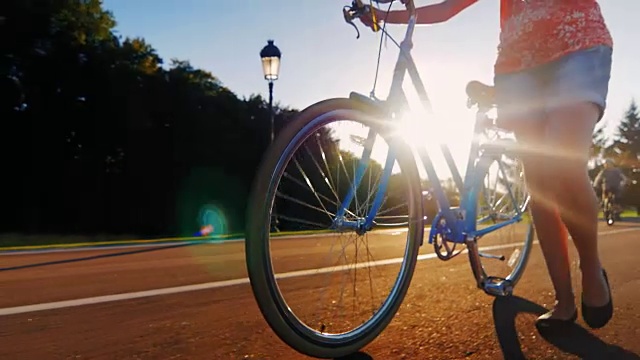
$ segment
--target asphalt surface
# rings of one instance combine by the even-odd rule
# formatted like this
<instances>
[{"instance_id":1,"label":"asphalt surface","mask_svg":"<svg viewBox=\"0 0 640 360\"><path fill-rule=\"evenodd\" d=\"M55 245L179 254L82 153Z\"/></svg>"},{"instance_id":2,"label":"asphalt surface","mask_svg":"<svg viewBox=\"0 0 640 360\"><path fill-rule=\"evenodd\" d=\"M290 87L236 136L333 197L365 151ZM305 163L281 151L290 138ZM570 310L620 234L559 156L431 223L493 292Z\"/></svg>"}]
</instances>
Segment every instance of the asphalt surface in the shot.
<instances>
[{"instance_id":1,"label":"asphalt surface","mask_svg":"<svg viewBox=\"0 0 640 360\"><path fill-rule=\"evenodd\" d=\"M308 358L292 350L275 336L260 314L246 278L243 242L168 248L144 248L131 252L121 249L6 255L0 257L0 359L304 359ZM430 256L419 262L408 294L397 316L378 339L350 358L358 359L640 359L640 224L620 222L611 227L600 225L602 259L610 278L615 308L614 318L603 330L589 330L582 320L561 336L544 339L534 327L534 318L553 303L552 289L538 245L534 246L527 269L512 298L493 299L475 287L466 256L443 262ZM273 246L283 272L290 272L322 267L321 258L328 253L328 241L310 239L286 239ZM296 290L295 305L300 308L311 307L321 276L302 274L282 281L284 285ZM386 256L395 257L394 246L401 233L377 234L379 248L370 250L378 260ZM579 273L574 260L575 291L579 300ZM432 250L426 245L420 253L427 254ZM387 271L385 266L379 266L380 273Z\"/></svg>"}]
</instances>

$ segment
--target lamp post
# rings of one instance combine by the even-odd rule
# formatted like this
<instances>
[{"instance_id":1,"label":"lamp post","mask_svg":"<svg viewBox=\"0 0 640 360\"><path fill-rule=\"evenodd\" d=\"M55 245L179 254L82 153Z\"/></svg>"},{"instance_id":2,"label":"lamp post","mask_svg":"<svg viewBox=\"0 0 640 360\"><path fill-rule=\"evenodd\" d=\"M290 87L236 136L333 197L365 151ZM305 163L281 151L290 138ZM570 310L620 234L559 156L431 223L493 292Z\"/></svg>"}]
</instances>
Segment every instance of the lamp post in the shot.
<instances>
[{"instance_id":1,"label":"lamp post","mask_svg":"<svg viewBox=\"0 0 640 360\"><path fill-rule=\"evenodd\" d=\"M269 92L269 103L270 125L270 143L272 143L274 139L274 122L273 99L273 82L278 79L279 73L281 54L280 50L275 46L273 40L267 40L268 44L260 51L260 56L262 61L262 65L264 77L268 82ZM274 205L272 210L271 223L272 229L279 233L278 227L279 223L277 218L275 204Z\"/></svg>"},{"instance_id":2,"label":"lamp post","mask_svg":"<svg viewBox=\"0 0 640 360\"><path fill-rule=\"evenodd\" d=\"M281 54L280 50L275 46L273 40L268 40L268 44L261 50L260 55L262 62L264 77L268 82L269 90L269 101L270 123L270 138L272 143L274 137L274 123L273 100L273 82L278 79L279 73Z\"/></svg>"}]
</instances>

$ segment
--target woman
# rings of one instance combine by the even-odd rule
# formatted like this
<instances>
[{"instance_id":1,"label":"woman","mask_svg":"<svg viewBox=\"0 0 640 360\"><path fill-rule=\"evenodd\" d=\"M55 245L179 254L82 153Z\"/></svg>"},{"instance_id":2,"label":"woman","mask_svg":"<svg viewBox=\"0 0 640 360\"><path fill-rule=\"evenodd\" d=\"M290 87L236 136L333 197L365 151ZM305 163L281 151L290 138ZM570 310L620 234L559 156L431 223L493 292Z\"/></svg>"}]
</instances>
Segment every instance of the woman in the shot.
<instances>
[{"instance_id":1,"label":"woman","mask_svg":"<svg viewBox=\"0 0 640 360\"><path fill-rule=\"evenodd\" d=\"M499 125L513 131L526 154L522 157L528 187L531 193L531 211L549 273L555 290L556 302L554 308L537 319L536 325L541 329L557 328L573 323L578 317L572 286L568 250L568 234L572 237L579 254L583 289L581 301L583 319L592 328L604 327L612 317L613 307L607 276L600 263L597 240L598 200L592 189L587 170L587 163L595 124L601 119L605 109L611 68L613 42L596 0L501 0L500 11L501 32L497 58L494 69L495 95ZM417 24L433 24L446 21L479 0L447 0L441 3L417 8ZM406 23L410 17L406 10L387 12L375 9L376 19L383 19L390 24ZM371 17L362 17L362 22L371 27Z\"/></svg>"}]
</instances>

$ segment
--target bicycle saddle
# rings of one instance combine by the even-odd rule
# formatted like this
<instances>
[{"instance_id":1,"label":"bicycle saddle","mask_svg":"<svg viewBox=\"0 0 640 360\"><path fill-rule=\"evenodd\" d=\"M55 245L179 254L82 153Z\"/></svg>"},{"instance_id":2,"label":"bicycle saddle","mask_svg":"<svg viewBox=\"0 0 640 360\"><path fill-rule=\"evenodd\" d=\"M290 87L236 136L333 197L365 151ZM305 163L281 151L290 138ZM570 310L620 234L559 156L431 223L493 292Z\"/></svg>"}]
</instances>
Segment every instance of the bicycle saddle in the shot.
<instances>
[{"instance_id":1,"label":"bicycle saddle","mask_svg":"<svg viewBox=\"0 0 640 360\"><path fill-rule=\"evenodd\" d=\"M495 106L495 96L494 87L475 80L469 82L466 87L466 93L469 99L469 103L472 105L476 104L481 107L489 108Z\"/></svg>"}]
</instances>

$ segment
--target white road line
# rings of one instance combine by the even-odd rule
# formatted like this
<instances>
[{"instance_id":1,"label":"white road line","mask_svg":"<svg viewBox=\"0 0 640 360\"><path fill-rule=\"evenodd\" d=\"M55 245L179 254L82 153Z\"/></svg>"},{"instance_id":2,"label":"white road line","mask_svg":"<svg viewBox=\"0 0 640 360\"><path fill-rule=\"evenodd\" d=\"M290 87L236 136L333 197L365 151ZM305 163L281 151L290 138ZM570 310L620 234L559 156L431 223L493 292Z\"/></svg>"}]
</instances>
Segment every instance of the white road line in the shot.
<instances>
[{"instance_id":1,"label":"white road line","mask_svg":"<svg viewBox=\"0 0 640 360\"><path fill-rule=\"evenodd\" d=\"M55 302L27 305L0 309L0 316L4 316L81 306L95 304L165 295L240 285L250 283L248 278L236 279L181 286L118 294ZM301 270L280 274L277 278L292 278L338 271L346 269L342 266L315 269ZM391 259L355 264L356 268L394 264L402 262L402 258ZM640 228L628 228L602 232L598 235L610 235L640 230ZM518 243L483 247L478 250L482 251L493 250L510 247ZM430 253L417 256L419 261L436 258L435 253ZM351 265L350 269L354 269Z\"/></svg>"}]
</instances>

